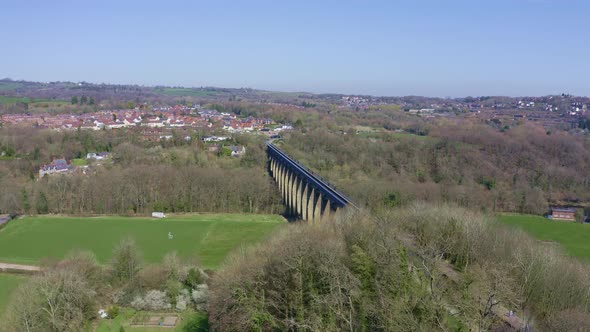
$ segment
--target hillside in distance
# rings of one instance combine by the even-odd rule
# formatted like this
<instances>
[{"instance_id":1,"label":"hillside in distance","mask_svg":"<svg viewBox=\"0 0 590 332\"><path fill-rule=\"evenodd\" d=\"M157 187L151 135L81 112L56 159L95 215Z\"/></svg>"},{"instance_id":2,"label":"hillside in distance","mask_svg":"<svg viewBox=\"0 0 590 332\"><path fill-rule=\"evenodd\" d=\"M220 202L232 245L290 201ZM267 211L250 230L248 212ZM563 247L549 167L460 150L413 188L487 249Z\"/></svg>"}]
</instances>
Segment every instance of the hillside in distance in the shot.
<instances>
[{"instance_id":1,"label":"hillside in distance","mask_svg":"<svg viewBox=\"0 0 590 332\"><path fill-rule=\"evenodd\" d=\"M476 112L480 109L505 110L513 110L517 109L541 112L553 112L560 115L578 115L582 111L587 110L590 103L590 96L574 96L564 93L546 96L524 96L520 97L488 96L453 98L445 98L418 96L384 96L354 95L334 93L284 92L246 88L146 86L142 85L77 82L34 82L21 80L17 81L8 78L0 79L0 113L6 113L27 111L29 105L38 102L70 102L74 98L85 96L93 99L93 103L89 105L88 110L123 108L128 105L149 104L153 106L159 106L190 102L202 103L211 102L246 102L288 104L309 108L329 105L344 106L358 111L385 105L398 105L407 112L413 109L438 112ZM52 109L50 104L47 108Z\"/></svg>"}]
</instances>

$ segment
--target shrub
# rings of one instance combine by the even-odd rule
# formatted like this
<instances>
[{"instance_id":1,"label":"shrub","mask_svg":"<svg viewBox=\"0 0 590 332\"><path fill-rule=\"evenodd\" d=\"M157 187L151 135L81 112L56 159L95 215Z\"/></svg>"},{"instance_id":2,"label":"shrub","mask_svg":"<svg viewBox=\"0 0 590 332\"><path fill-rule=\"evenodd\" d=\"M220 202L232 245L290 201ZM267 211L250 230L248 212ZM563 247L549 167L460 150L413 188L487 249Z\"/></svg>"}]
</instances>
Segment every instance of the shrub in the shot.
<instances>
[{"instance_id":1,"label":"shrub","mask_svg":"<svg viewBox=\"0 0 590 332\"><path fill-rule=\"evenodd\" d=\"M94 253L87 251L82 251L80 252L75 252L71 253L62 261L56 264L56 268L63 269L71 269L77 273L91 285L94 287L98 287L105 284L104 268L99 263Z\"/></svg>"},{"instance_id":2,"label":"shrub","mask_svg":"<svg viewBox=\"0 0 590 332\"><path fill-rule=\"evenodd\" d=\"M210 330L208 321L207 316L200 314L195 314L187 321L182 330L184 332L205 332Z\"/></svg>"},{"instance_id":3,"label":"shrub","mask_svg":"<svg viewBox=\"0 0 590 332\"><path fill-rule=\"evenodd\" d=\"M195 304L197 308L197 309L202 311L206 308L209 298L209 289L207 285L205 284L200 284L202 285L197 285L196 289L193 290L191 295L192 299Z\"/></svg>"},{"instance_id":4,"label":"shrub","mask_svg":"<svg viewBox=\"0 0 590 332\"><path fill-rule=\"evenodd\" d=\"M118 306L112 306L107 310L107 314L109 319L115 319L120 313L120 307Z\"/></svg>"},{"instance_id":5,"label":"shrub","mask_svg":"<svg viewBox=\"0 0 590 332\"><path fill-rule=\"evenodd\" d=\"M142 289L146 290L153 289L164 290L168 279L168 272L165 267L159 264L153 264L145 267L138 273L138 277L139 283Z\"/></svg>"},{"instance_id":6,"label":"shrub","mask_svg":"<svg viewBox=\"0 0 590 332\"><path fill-rule=\"evenodd\" d=\"M144 297L137 295L130 304L134 309L141 310L145 310L143 309L147 307Z\"/></svg>"},{"instance_id":7,"label":"shrub","mask_svg":"<svg viewBox=\"0 0 590 332\"><path fill-rule=\"evenodd\" d=\"M158 290L149 290L144 297L140 296L136 296L134 300L131 302L131 306L135 309L140 310L159 310L170 309L171 305L168 301L168 297L166 293Z\"/></svg>"},{"instance_id":8,"label":"shrub","mask_svg":"<svg viewBox=\"0 0 590 332\"><path fill-rule=\"evenodd\" d=\"M181 288L182 287L181 283L175 280L168 280L166 284L166 293L168 294L170 302L174 305L176 304L176 300L178 295L180 294Z\"/></svg>"},{"instance_id":9,"label":"shrub","mask_svg":"<svg viewBox=\"0 0 590 332\"><path fill-rule=\"evenodd\" d=\"M176 252L171 252L164 256L162 265L168 274L168 279L179 280L180 273L182 265L180 258Z\"/></svg>"},{"instance_id":10,"label":"shrub","mask_svg":"<svg viewBox=\"0 0 590 332\"><path fill-rule=\"evenodd\" d=\"M191 289L196 289L198 285L203 283L203 278L201 273L199 269L193 267L188 270L188 273L185 280L185 285Z\"/></svg>"},{"instance_id":11,"label":"shrub","mask_svg":"<svg viewBox=\"0 0 590 332\"><path fill-rule=\"evenodd\" d=\"M186 310L188 305L190 301L189 291L185 289L182 289L177 297L175 302L176 304L175 306L177 310L182 311Z\"/></svg>"},{"instance_id":12,"label":"shrub","mask_svg":"<svg viewBox=\"0 0 590 332\"><path fill-rule=\"evenodd\" d=\"M141 258L141 254L135 243L132 239L125 239L116 246L113 252L113 256L111 265L113 270L113 276L115 281L123 283L133 281L135 280L140 269L142 260Z\"/></svg>"}]
</instances>

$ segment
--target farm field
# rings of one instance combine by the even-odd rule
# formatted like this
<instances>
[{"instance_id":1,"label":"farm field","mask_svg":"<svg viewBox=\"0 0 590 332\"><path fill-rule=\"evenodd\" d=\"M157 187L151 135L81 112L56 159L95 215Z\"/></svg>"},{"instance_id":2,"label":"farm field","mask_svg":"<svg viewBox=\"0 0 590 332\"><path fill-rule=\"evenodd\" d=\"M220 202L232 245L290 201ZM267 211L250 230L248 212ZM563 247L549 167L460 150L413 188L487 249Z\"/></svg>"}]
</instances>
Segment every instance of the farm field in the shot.
<instances>
[{"instance_id":1,"label":"farm field","mask_svg":"<svg viewBox=\"0 0 590 332\"><path fill-rule=\"evenodd\" d=\"M40 216L22 218L13 221L0 231L0 262L28 264L38 264L45 258L60 259L73 250L89 250L95 253L100 262L109 262L114 246L124 238L133 238L140 249L146 262L159 262L167 253L175 251L182 257L196 257L205 268L216 268L233 249L257 242L279 227L286 225L286 221L279 215L227 214L200 214L194 215L173 216L158 220L145 217L86 217ZM170 240L169 233L174 237Z\"/></svg>"},{"instance_id":2,"label":"farm field","mask_svg":"<svg viewBox=\"0 0 590 332\"><path fill-rule=\"evenodd\" d=\"M552 241L560 244L569 255L581 258L586 260L590 260L590 243L587 238L590 238L590 225L570 222L558 221L552 221L543 217L527 215L507 215L500 215L498 218L502 223L518 227L522 229L542 241Z\"/></svg>"},{"instance_id":3,"label":"farm field","mask_svg":"<svg viewBox=\"0 0 590 332\"><path fill-rule=\"evenodd\" d=\"M0 273L0 315L1 317L12 293L17 287L20 283L24 282L27 278L26 276L4 273Z\"/></svg>"}]
</instances>

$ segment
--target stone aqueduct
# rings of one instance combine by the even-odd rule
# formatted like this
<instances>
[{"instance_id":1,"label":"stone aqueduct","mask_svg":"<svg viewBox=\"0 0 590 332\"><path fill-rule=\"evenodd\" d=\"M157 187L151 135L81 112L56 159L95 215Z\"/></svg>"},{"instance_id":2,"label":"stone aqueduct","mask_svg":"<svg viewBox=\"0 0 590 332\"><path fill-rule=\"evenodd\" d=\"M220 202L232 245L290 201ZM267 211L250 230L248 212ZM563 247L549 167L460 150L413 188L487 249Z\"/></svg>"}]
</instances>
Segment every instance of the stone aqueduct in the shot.
<instances>
[{"instance_id":1,"label":"stone aqueduct","mask_svg":"<svg viewBox=\"0 0 590 332\"><path fill-rule=\"evenodd\" d=\"M332 216L340 212L345 207L354 205L350 199L325 180L297 161L285 153L272 143L267 143L267 153L269 160L269 172L276 182L280 191L287 209L287 215L313 223L328 219Z\"/></svg>"}]
</instances>

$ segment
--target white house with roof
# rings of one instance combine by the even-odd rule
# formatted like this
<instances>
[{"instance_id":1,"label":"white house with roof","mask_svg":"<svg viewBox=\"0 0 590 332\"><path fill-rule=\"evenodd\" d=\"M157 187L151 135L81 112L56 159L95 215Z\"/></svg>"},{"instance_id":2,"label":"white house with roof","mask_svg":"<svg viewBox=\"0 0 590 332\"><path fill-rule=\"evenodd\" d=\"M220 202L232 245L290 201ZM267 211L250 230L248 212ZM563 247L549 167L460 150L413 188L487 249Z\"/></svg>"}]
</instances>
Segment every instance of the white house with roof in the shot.
<instances>
[{"instance_id":1,"label":"white house with roof","mask_svg":"<svg viewBox=\"0 0 590 332\"><path fill-rule=\"evenodd\" d=\"M74 166L68 165L66 160L64 159L54 159L51 164L42 166L39 171L39 176L42 177L45 175L49 175L59 173L66 173L74 169Z\"/></svg>"},{"instance_id":2,"label":"white house with roof","mask_svg":"<svg viewBox=\"0 0 590 332\"><path fill-rule=\"evenodd\" d=\"M244 146L230 146L231 152L231 156L235 157L239 157L245 154L246 150Z\"/></svg>"}]
</instances>

